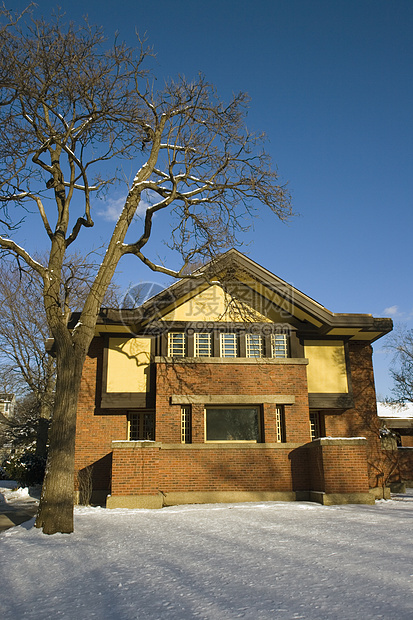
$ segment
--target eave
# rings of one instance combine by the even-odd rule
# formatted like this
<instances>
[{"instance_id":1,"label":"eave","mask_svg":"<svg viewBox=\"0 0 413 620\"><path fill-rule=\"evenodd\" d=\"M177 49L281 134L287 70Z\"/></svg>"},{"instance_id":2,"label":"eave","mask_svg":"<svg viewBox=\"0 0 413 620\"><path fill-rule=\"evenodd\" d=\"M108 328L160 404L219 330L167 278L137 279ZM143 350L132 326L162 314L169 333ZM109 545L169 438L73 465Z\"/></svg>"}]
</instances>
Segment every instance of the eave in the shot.
<instances>
[{"instance_id":1,"label":"eave","mask_svg":"<svg viewBox=\"0 0 413 620\"><path fill-rule=\"evenodd\" d=\"M234 275L228 286L238 282L251 289L255 295L260 295L299 321L301 327L300 332L313 338L321 337L373 342L391 331L393 326L391 318L377 318L369 314L357 314L333 313L321 304L250 259L235 249L231 249L187 278L177 281L157 295L147 300L139 308L122 310L102 308L99 314L96 328L99 333L108 332L138 333L155 321L160 321L172 310L222 278L229 272ZM74 326L78 319L78 314L74 314L69 325Z\"/></svg>"}]
</instances>

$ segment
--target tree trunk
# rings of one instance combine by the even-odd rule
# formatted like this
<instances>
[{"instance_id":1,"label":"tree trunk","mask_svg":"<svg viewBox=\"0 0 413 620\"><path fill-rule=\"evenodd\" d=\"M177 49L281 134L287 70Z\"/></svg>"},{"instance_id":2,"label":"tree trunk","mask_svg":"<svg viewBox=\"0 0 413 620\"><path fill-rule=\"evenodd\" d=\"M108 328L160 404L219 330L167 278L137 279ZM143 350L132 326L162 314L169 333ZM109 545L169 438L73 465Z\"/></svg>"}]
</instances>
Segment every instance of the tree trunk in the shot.
<instances>
[{"instance_id":1,"label":"tree trunk","mask_svg":"<svg viewBox=\"0 0 413 620\"><path fill-rule=\"evenodd\" d=\"M47 457L47 447L51 413L51 406L52 398L51 389L46 388L41 395L39 406L39 415L36 440L36 448L35 455L46 460Z\"/></svg>"},{"instance_id":2,"label":"tree trunk","mask_svg":"<svg viewBox=\"0 0 413 620\"><path fill-rule=\"evenodd\" d=\"M65 533L72 533L74 528L73 519L74 497L74 465L76 420L77 404L85 355L82 351L74 349L69 339L57 347L57 371L56 394L52 422L50 430L50 446L39 509L35 525L43 530L44 534Z\"/></svg>"},{"instance_id":3,"label":"tree trunk","mask_svg":"<svg viewBox=\"0 0 413 620\"><path fill-rule=\"evenodd\" d=\"M45 417L39 417L38 422L36 440L36 445L35 454L39 457L45 459L47 456L47 447L49 424L49 420Z\"/></svg>"}]
</instances>

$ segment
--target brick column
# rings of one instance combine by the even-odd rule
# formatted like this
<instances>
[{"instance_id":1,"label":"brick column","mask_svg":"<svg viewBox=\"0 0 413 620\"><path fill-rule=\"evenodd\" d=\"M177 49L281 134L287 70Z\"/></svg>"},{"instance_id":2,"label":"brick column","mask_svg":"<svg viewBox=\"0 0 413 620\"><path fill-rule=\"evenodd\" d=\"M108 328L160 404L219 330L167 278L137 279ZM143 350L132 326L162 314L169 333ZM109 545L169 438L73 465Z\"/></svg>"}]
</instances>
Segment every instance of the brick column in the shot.
<instances>
[{"instance_id":1,"label":"brick column","mask_svg":"<svg viewBox=\"0 0 413 620\"><path fill-rule=\"evenodd\" d=\"M159 492L159 455L161 444L156 442L148 441L112 441L113 452L112 473L112 492L107 501L107 508L123 507L128 508L160 508L163 504L162 496Z\"/></svg>"},{"instance_id":2,"label":"brick column","mask_svg":"<svg viewBox=\"0 0 413 620\"><path fill-rule=\"evenodd\" d=\"M369 492L367 464L367 440L363 438L320 438L308 444L310 472L310 499L326 505L350 503L374 504L374 498Z\"/></svg>"}]
</instances>

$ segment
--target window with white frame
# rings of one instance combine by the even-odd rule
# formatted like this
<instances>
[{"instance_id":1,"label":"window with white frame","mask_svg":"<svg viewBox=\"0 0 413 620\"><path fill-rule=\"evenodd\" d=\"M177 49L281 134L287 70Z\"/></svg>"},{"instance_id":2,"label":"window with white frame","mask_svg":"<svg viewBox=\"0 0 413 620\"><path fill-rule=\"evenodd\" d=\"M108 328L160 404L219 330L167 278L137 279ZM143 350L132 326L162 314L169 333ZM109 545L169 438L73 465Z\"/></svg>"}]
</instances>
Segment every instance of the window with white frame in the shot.
<instances>
[{"instance_id":1,"label":"window with white frame","mask_svg":"<svg viewBox=\"0 0 413 620\"><path fill-rule=\"evenodd\" d=\"M241 442L260 442L260 411L259 407L243 406L225 407L212 406L205 409L205 435L206 441L219 442L217 441L228 442L232 441Z\"/></svg>"},{"instance_id":2,"label":"window with white frame","mask_svg":"<svg viewBox=\"0 0 413 620\"><path fill-rule=\"evenodd\" d=\"M246 334L246 355L248 358L257 357L262 357L263 353L263 344L261 335L251 334Z\"/></svg>"},{"instance_id":3,"label":"window with white frame","mask_svg":"<svg viewBox=\"0 0 413 620\"><path fill-rule=\"evenodd\" d=\"M285 411L283 406L276 406L276 436L277 442L286 443L285 415Z\"/></svg>"},{"instance_id":4,"label":"window with white frame","mask_svg":"<svg viewBox=\"0 0 413 620\"><path fill-rule=\"evenodd\" d=\"M228 357L233 358L237 357L238 352L237 341L237 334L233 333L220 333L220 357Z\"/></svg>"},{"instance_id":5,"label":"window with white frame","mask_svg":"<svg viewBox=\"0 0 413 620\"><path fill-rule=\"evenodd\" d=\"M185 357L186 352L185 339L185 332L168 332L168 357Z\"/></svg>"},{"instance_id":6,"label":"window with white frame","mask_svg":"<svg viewBox=\"0 0 413 620\"><path fill-rule=\"evenodd\" d=\"M129 441L148 440L154 440L154 412L141 411L139 412L129 412L128 417L128 437Z\"/></svg>"},{"instance_id":7,"label":"window with white frame","mask_svg":"<svg viewBox=\"0 0 413 620\"><path fill-rule=\"evenodd\" d=\"M324 425L323 414L320 413L320 411L310 411L310 432L312 441L321 437L324 433Z\"/></svg>"},{"instance_id":8,"label":"window with white frame","mask_svg":"<svg viewBox=\"0 0 413 620\"><path fill-rule=\"evenodd\" d=\"M187 444L192 442L192 411L190 405L186 405L181 407L181 442Z\"/></svg>"},{"instance_id":9,"label":"window with white frame","mask_svg":"<svg viewBox=\"0 0 413 620\"><path fill-rule=\"evenodd\" d=\"M211 357L211 333L194 333L194 353L195 357Z\"/></svg>"},{"instance_id":10,"label":"window with white frame","mask_svg":"<svg viewBox=\"0 0 413 620\"><path fill-rule=\"evenodd\" d=\"M288 343L287 334L271 334L271 356L274 358L284 358L288 357Z\"/></svg>"}]
</instances>

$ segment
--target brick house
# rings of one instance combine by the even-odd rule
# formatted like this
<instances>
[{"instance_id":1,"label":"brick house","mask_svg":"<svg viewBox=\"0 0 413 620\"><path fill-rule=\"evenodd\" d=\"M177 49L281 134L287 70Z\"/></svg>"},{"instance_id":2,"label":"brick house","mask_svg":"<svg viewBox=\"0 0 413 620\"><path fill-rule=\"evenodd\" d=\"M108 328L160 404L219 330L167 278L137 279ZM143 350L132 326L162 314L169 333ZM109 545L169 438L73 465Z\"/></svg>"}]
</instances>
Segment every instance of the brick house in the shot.
<instances>
[{"instance_id":1,"label":"brick house","mask_svg":"<svg viewBox=\"0 0 413 620\"><path fill-rule=\"evenodd\" d=\"M392 321L365 314L335 314L234 249L229 251L191 277L179 281L133 310L102 309L85 365L78 410L76 449L76 467L80 481L91 471L93 485L92 502L107 502L108 507L153 507L184 503L311 499L325 504L350 502L373 503L372 488L380 486L380 440L372 362L372 343L392 329Z\"/></svg>"}]
</instances>

